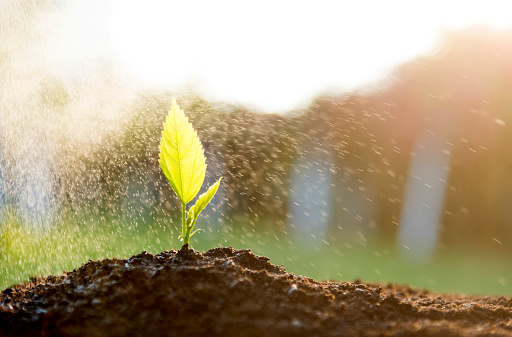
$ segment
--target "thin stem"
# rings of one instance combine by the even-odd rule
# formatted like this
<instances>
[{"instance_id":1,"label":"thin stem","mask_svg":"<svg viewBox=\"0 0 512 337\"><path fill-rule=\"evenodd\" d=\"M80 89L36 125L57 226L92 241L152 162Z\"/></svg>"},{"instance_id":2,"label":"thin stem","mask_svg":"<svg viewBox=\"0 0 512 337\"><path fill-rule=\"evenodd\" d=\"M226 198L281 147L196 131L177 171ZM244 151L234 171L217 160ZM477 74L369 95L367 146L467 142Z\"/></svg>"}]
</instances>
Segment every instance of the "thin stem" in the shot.
<instances>
[{"instance_id":1,"label":"thin stem","mask_svg":"<svg viewBox=\"0 0 512 337\"><path fill-rule=\"evenodd\" d=\"M187 227L186 208L186 204L182 202L182 233L183 245L185 245L189 243L189 236L187 232Z\"/></svg>"}]
</instances>

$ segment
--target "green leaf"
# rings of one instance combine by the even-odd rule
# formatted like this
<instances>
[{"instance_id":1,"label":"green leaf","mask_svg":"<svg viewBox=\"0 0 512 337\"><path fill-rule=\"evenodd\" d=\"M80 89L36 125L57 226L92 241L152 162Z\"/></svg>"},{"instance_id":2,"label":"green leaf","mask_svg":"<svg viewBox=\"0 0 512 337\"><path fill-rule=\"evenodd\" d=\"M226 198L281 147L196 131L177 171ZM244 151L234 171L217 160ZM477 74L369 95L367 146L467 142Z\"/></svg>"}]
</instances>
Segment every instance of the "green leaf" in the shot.
<instances>
[{"instance_id":1,"label":"green leaf","mask_svg":"<svg viewBox=\"0 0 512 337\"><path fill-rule=\"evenodd\" d=\"M216 193L220 184L222 177L221 177L214 185L210 186L208 190L204 193L200 195L194 206L192 206L194 210L194 218L197 219L197 218L200 213L206 206L211 200Z\"/></svg>"},{"instance_id":2,"label":"green leaf","mask_svg":"<svg viewBox=\"0 0 512 337\"><path fill-rule=\"evenodd\" d=\"M196 230L190 234L190 238L191 237L196 233L202 229L198 229Z\"/></svg>"},{"instance_id":3,"label":"green leaf","mask_svg":"<svg viewBox=\"0 0 512 337\"><path fill-rule=\"evenodd\" d=\"M196 132L179 106L173 98L171 108L164 124L164 128L160 145L160 156L159 161L163 172L171 186L182 202L186 204L192 200L198 193L205 177L206 165L206 159L204 155L204 150Z\"/></svg>"}]
</instances>

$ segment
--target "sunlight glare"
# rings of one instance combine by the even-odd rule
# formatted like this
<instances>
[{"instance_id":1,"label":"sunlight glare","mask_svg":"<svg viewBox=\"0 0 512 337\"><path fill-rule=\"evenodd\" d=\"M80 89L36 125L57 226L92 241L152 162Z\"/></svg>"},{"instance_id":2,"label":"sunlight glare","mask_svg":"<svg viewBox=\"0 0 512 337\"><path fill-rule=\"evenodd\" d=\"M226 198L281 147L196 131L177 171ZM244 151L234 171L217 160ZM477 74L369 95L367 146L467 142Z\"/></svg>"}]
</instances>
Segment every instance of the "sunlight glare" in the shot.
<instances>
[{"instance_id":1,"label":"sunlight glare","mask_svg":"<svg viewBox=\"0 0 512 337\"><path fill-rule=\"evenodd\" d=\"M509 27L511 20L507 13L512 13L512 5L502 1L477 1L470 4L463 1L431 1L425 2L395 1L329 1L307 2L285 1L276 2L262 1L249 3L230 0L173 2L163 1L128 1L112 0L111 23L111 42L114 53L120 61L143 85L175 88L184 83L190 84L209 97L251 104L264 110L273 111L292 109L319 93L331 88L349 90L383 78L393 66L433 50L443 29L457 29L481 22L500 28Z\"/></svg>"}]
</instances>

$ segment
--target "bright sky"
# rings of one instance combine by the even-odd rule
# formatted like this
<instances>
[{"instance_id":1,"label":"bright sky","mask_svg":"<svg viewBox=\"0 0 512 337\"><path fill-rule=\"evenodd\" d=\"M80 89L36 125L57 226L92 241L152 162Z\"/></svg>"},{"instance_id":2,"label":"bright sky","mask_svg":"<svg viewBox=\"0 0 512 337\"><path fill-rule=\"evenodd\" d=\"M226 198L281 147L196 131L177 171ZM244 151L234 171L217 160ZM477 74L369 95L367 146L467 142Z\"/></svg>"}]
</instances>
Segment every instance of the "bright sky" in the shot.
<instances>
[{"instance_id":1,"label":"bright sky","mask_svg":"<svg viewBox=\"0 0 512 337\"><path fill-rule=\"evenodd\" d=\"M430 0L422 1L400 0L304 1L274 0L244 1L234 0L142 1L112 0L110 23L110 42L116 57L143 85L175 88L184 84L196 86L206 97L246 103L270 112L290 110L308 102L316 93L335 88L350 90L383 77L393 66L434 49L443 29L461 28L481 22L500 28L509 28L512 24L512 1L482 0L471 1Z\"/></svg>"}]
</instances>

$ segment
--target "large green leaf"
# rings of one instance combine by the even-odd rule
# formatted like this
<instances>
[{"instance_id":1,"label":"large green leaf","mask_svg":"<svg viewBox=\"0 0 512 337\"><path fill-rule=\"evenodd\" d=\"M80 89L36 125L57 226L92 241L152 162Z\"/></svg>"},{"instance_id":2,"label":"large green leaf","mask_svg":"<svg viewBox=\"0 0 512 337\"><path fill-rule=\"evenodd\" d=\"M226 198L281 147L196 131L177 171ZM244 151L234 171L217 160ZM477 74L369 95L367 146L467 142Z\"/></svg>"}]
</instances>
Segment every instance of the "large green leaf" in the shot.
<instances>
[{"instance_id":1,"label":"large green leaf","mask_svg":"<svg viewBox=\"0 0 512 337\"><path fill-rule=\"evenodd\" d=\"M173 98L171 109L164 124L164 128L160 145L160 156L159 161L163 172L173 189L184 204L190 202L198 193L205 177L206 166L204 152L202 145L198 137L196 132L187 118Z\"/></svg>"}]
</instances>

